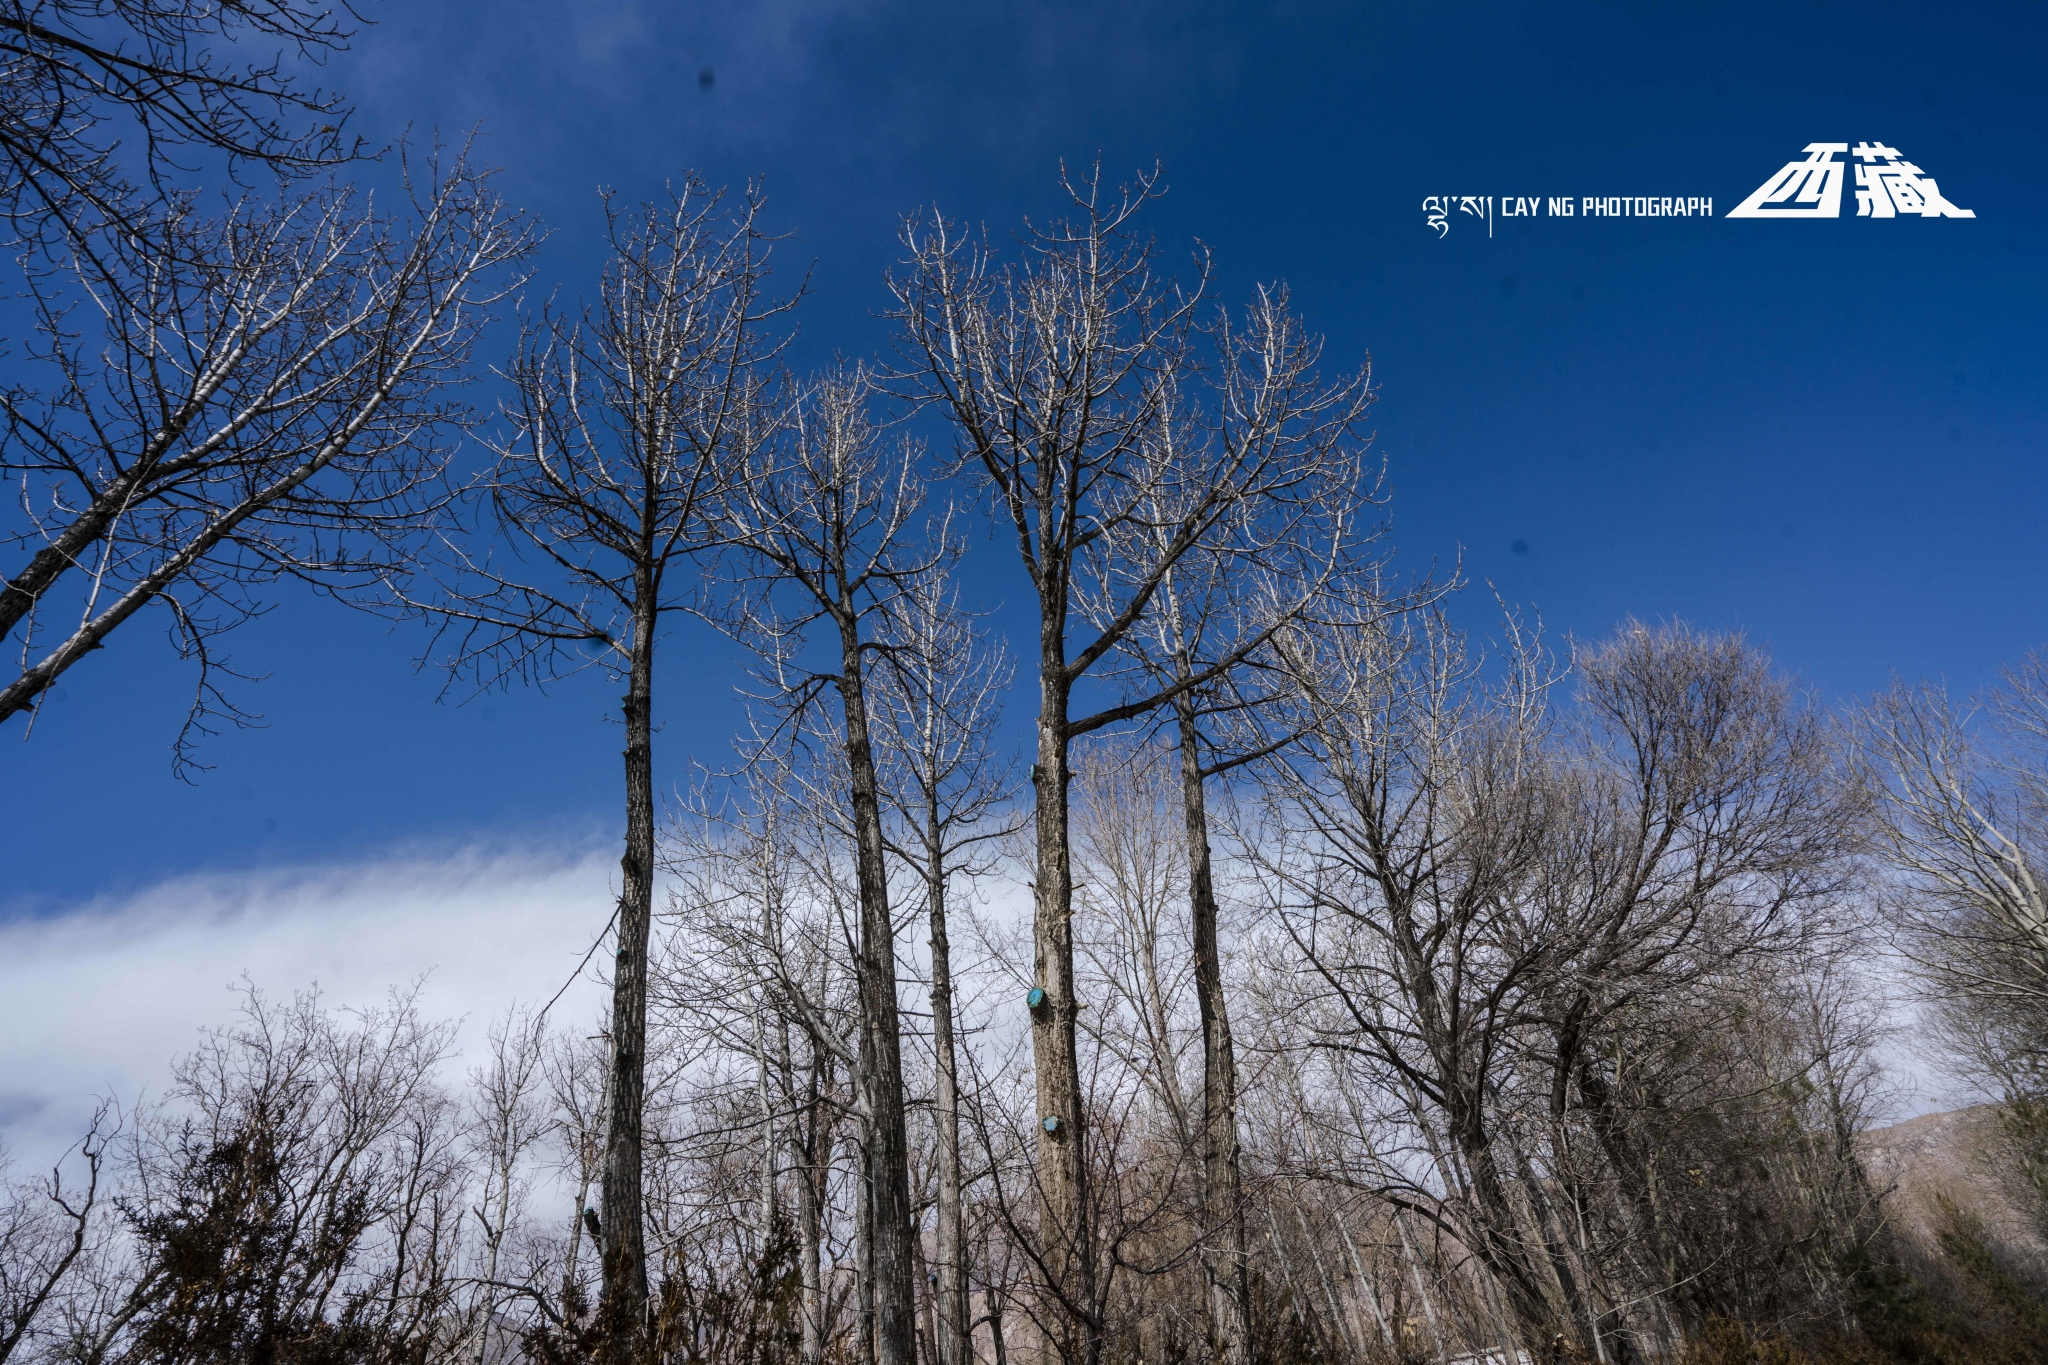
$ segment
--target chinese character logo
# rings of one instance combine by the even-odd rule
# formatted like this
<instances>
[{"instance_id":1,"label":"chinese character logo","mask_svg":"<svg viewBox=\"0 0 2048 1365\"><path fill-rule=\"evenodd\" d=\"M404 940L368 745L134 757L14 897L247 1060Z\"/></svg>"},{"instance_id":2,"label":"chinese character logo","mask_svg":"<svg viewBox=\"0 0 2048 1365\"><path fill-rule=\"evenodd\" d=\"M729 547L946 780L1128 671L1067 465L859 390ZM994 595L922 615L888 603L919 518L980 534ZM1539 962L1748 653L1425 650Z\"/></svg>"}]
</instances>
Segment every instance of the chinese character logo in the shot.
<instances>
[{"instance_id":1,"label":"chinese character logo","mask_svg":"<svg viewBox=\"0 0 2048 1365\"><path fill-rule=\"evenodd\" d=\"M1974 211L1961 209L1945 200L1933 178L1925 177L1918 166L1902 160L1897 149L1867 142L1857 144L1854 155L1861 164L1856 166L1858 216L1882 218L1914 214L1924 217L1975 218Z\"/></svg>"},{"instance_id":2,"label":"chinese character logo","mask_svg":"<svg viewBox=\"0 0 2048 1365\"><path fill-rule=\"evenodd\" d=\"M1815 143L1805 146L1806 160L1788 163L1727 215L1731 218L1839 218L1846 166L1834 159L1850 150L1847 143ZM1902 216L1974 218L1975 212L1959 208L1944 198L1934 180L1925 176L1919 167L1902 159L1898 150L1880 143L1860 142L1855 147L1857 216L1887 219Z\"/></svg>"},{"instance_id":3,"label":"chinese character logo","mask_svg":"<svg viewBox=\"0 0 2048 1365\"><path fill-rule=\"evenodd\" d=\"M1727 215L1732 218L1838 218L1845 168L1833 158L1849 150L1846 143L1808 143L1806 160L1787 164Z\"/></svg>"}]
</instances>

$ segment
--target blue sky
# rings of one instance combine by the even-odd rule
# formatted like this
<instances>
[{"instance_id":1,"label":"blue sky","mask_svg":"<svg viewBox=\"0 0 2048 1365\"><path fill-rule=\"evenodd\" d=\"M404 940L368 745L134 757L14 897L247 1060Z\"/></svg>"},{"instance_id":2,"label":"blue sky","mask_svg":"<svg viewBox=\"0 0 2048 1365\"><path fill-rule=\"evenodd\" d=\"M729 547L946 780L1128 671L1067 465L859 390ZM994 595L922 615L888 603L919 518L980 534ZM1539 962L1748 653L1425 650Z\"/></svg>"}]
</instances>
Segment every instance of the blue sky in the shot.
<instances>
[{"instance_id":1,"label":"blue sky","mask_svg":"<svg viewBox=\"0 0 2048 1365\"><path fill-rule=\"evenodd\" d=\"M2047 636L2043 366L2048 327L2042 10L2035 6L1443 5L839 5L467 4L369 5L376 24L327 72L376 138L481 130L506 192L552 228L534 290L587 290L598 258L600 185L637 199L689 166L722 183L765 175L791 275L815 263L797 354L804 363L875 352L898 215L934 203L999 235L1056 206L1056 162L1102 159L1113 174L1160 160L1171 193L1149 216L1170 263L1200 238L1216 252L1218 297L1240 301L1258 280L1286 279L1336 367L1373 358L1399 565L1462 562L1560 632L1599 636L1628 613L1744 629L1829 696L1853 696L1898 670L1971 688ZM608 846L619 830L619 735L601 677L450 706L412 665L423 637L324 603L289 599L231 642L237 666L269 677L239 694L269 725L212 741L196 787L172 779L168 751L191 681L144 619L70 676L26 744L18 726L0 735L0 816L10 856L0 915L41 916L185 874L457 846ZM1976 220L1733 222L1720 216L1813 140L1899 147ZM719 762L738 717L732 650L681 627L664 647L657 763L672 782L693 756ZM1713 196L1714 219L1538 219L1429 231L1420 201L1441 194ZM969 581L985 607L1014 603L1022 588L1003 545L987 544Z\"/></svg>"}]
</instances>

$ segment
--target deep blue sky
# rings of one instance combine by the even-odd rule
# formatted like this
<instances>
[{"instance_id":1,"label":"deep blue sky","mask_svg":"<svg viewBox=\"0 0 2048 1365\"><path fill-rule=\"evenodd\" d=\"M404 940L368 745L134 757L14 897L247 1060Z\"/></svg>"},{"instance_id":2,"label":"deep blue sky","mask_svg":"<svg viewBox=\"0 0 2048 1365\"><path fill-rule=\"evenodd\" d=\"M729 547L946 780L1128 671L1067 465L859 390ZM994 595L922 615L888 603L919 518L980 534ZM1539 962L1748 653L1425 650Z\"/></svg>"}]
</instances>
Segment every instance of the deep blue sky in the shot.
<instances>
[{"instance_id":1,"label":"deep blue sky","mask_svg":"<svg viewBox=\"0 0 2048 1365\"><path fill-rule=\"evenodd\" d=\"M1443 5L1120 6L776 3L752 8L620 3L416 3L369 7L379 20L329 72L376 138L481 127L506 192L552 227L537 288L587 289L597 260L600 184L639 198L687 166L725 183L765 175L791 269L816 262L800 347L805 360L875 351L898 214L930 203L1001 233L1055 206L1055 163L1101 156L1114 173L1161 160L1171 192L1150 222L1175 263L1198 236L1217 253L1219 297L1239 301L1256 280L1284 278L1339 367L1372 355L1400 563L1463 562L1559 631L1598 636L1628 613L1744 629L1831 697L1866 691L1895 669L1971 688L2048 636L2044 386L2047 125L2038 67L2048 30L2040 6ZM167 755L190 681L143 619L69 677L26 745L18 723L0 735L0 811L9 871L0 906L43 911L184 870L348 856L412 840L611 838L618 824L618 731L603 722L614 690L597 679L449 708L410 666L421 637L325 604L292 600L232 642L237 665L271 676L240 694L270 725L213 741L196 788L172 780ZM1922 166L1976 221L1745 222L1719 217L1811 141L1886 141ZM1466 218L1442 241L1424 226L1421 199L1440 193L1712 195L1715 219L1501 222L1491 240ZM658 760L671 780L692 755L721 760L736 716L732 654L684 630L665 655ZM1021 588L1002 545L980 546L976 588L990 605Z\"/></svg>"}]
</instances>

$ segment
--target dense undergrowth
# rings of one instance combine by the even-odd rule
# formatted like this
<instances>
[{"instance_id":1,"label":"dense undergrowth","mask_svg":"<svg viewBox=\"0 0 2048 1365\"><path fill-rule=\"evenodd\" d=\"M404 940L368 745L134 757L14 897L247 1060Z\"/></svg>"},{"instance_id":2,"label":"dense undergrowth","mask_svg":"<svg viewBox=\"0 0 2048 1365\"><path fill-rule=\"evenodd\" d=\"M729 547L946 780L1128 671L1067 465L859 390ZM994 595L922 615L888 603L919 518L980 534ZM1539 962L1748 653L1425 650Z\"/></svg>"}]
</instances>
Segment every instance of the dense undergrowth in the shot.
<instances>
[{"instance_id":1,"label":"dense undergrowth","mask_svg":"<svg viewBox=\"0 0 2048 1365\"><path fill-rule=\"evenodd\" d=\"M1942 1198L1937 1254L1898 1242L1883 1256L1865 1255L1850 1273L1852 1320L1787 1335L1764 1335L1739 1322L1715 1320L1689 1350L1684 1365L2044 1365L2048 1354L2048 1289L1989 1235L1979 1217Z\"/></svg>"}]
</instances>

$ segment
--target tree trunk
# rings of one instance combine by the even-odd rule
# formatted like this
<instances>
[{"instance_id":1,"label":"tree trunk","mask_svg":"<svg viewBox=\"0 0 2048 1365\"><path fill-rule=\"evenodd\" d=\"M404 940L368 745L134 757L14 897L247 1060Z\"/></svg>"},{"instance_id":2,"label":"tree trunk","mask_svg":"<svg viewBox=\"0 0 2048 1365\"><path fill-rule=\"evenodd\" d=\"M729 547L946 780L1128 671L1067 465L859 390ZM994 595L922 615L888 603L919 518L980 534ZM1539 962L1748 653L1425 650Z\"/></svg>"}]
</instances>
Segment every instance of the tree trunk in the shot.
<instances>
[{"instance_id":1,"label":"tree trunk","mask_svg":"<svg viewBox=\"0 0 2048 1365\"><path fill-rule=\"evenodd\" d=\"M876 1365L876 1285L874 1261L871 1138L867 1122L861 1121L856 1140L855 1261L856 1337L854 1359L860 1365ZM855 1083L865 1089L866 1083L864 1063Z\"/></svg>"},{"instance_id":2,"label":"tree trunk","mask_svg":"<svg viewBox=\"0 0 2048 1365\"><path fill-rule=\"evenodd\" d=\"M936 1073L937 1182L936 1287L937 1314L936 1353L939 1365L973 1365L970 1331L959 1130L959 1094L947 912L947 878L943 863L943 833L935 790L926 807L927 847L934 862L927 875L931 936L932 1003Z\"/></svg>"},{"instance_id":3,"label":"tree trunk","mask_svg":"<svg viewBox=\"0 0 2048 1365\"><path fill-rule=\"evenodd\" d=\"M813 1042L803 1120L789 1125L791 1158L795 1168L802 1304L800 1365L823 1365L826 1339L825 1286L822 1264L824 1183L831 1144L823 1116L821 1098L828 1060ZM785 1074L789 1072L787 1028L782 1038Z\"/></svg>"},{"instance_id":4,"label":"tree trunk","mask_svg":"<svg viewBox=\"0 0 2048 1365\"><path fill-rule=\"evenodd\" d=\"M1098 1336L1085 1318L1094 1308L1094 1256L1089 1218L1080 1082L1072 922L1072 891L1068 796L1070 777L1069 692L1059 623L1043 628L1041 670L1042 707L1037 730L1037 762L1034 768L1036 855L1033 938L1035 982L1045 995L1031 1018L1038 1119L1038 1177L1041 1194L1040 1243L1052 1348L1065 1365L1094 1365L1100 1351Z\"/></svg>"},{"instance_id":5,"label":"tree trunk","mask_svg":"<svg viewBox=\"0 0 2048 1365\"><path fill-rule=\"evenodd\" d=\"M478 1327L478 1337L474 1359L476 1365L486 1365L492 1326L496 1316L495 1310L500 1253L508 1225L511 1196L511 1182L514 1172L507 1124L500 1127L500 1136L506 1144L498 1155L498 1163L493 1175L498 1187L494 1224L486 1226L486 1253L482 1278L485 1286L484 1311ZM0 1354L0 1365L4 1365L5 1354Z\"/></svg>"},{"instance_id":6,"label":"tree trunk","mask_svg":"<svg viewBox=\"0 0 2048 1365\"><path fill-rule=\"evenodd\" d=\"M607 1071L601 1090L593 1131L579 1139L578 1169L579 1177L575 1206L572 1211L569 1243L564 1263L561 1301L565 1324L572 1327L583 1317L589 1314L589 1306L586 1302L579 1313L572 1315L569 1310L571 1302L576 1296L577 1274L593 1169L602 1178L601 1166L612 1101L613 1078ZM594 1248L602 1260L602 1244L594 1240Z\"/></svg>"},{"instance_id":7,"label":"tree trunk","mask_svg":"<svg viewBox=\"0 0 2048 1365\"><path fill-rule=\"evenodd\" d=\"M581 1315L571 1312L571 1304L576 1292L576 1273L584 1230L584 1215L589 1193L589 1180L587 1172L579 1181L574 1208L571 1215L567 1250L564 1258L560 1297L562 1319L565 1325L573 1327Z\"/></svg>"},{"instance_id":8,"label":"tree trunk","mask_svg":"<svg viewBox=\"0 0 2048 1365\"><path fill-rule=\"evenodd\" d=\"M1007 1343L1004 1328L1004 1293L991 1281L985 1294L987 1305L987 1314L991 1337L991 1348L993 1365L1008 1365Z\"/></svg>"},{"instance_id":9,"label":"tree trunk","mask_svg":"<svg viewBox=\"0 0 2048 1365\"><path fill-rule=\"evenodd\" d=\"M1520 1142L1510 1133L1504 1140L1511 1153L1528 1204L1537 1237L1547 1257L1565 1305L1572 1343L1578 1350L1602 1365L1607 1365L1607 1356L1601 1342L1600 1315L1594 1303L1590 1277L1592 1268L1586 1264L1574 1269L1569 1243L1555 1209Z\"/></svg>"},{"instance_id":10,"label":"tree trunk","mask_svg":"<svg viewBox=\"0 0 2048 1365\"><path fill-rule=\"evenodd\" d=\"M651 704L655 588L649 572L636 570L636 603L627 694L624 699L627 826L618 919L611 1034L612 1112L607 1134L602 1185L602 1284L600 1361L605 1365L639 1365L645 1353L648 1295L642 1204L646 1015L654 849L651 742Z\"/></svg>"},{"instance_id":11,"label":"tree trunk","mask_svg":"<svg viewBox=\"0 0 2048 1365\"><path fill-rule=\"evenodd\" d=\"M1337 1226L1352 1267L1354 1278L1360 1287L1374 1320L1380 1340L1388 1352L1394 1351L1396 1343L1381 1305L1375 1284L1341 1211L1336 1216ZM1513 1357L1511 1353L1503 1357L1504 1365L1512 1365Z\"/></svg>"},{"instance_id":12,"label":"tree trunk","mask_svg":"<svg viewBox=\"0 0 2048 1365\"><path fill-rule=\"evenodd\" d=\"M1475 1235L1471 1240L1473 1249L1494 1277L1505 1295L1525 1345L1536 1359L1553 1349L1570 1324L1560 1316L1542 1287L1538 1268L1527 1247L1541 1236L1524 1228L1506 1193L1493 1144L1469 1110L1476 1101L1466 1101L1450 1118L1451 1135L1463 1163L1470 1192Z\"/></svg>"},{"instance_id":13,"label":"tree trunk","mask_svg":"<svg viewBox=\"0 0 2048 1365\"><path fill-rule=\"evenodd\" d=\"M1323 1291L1325 1302L1331 1314L1331 1335L1334 1344L1342 1346L1352 1359L1363 1358L1363 1346L1353 1328L1353 1314L1347 1312L1336 1291L1334 1276L1330 1274L1324 1253L1325 1241L1314 1236L1297 1193L1291 1197L1296 1222L1303 1235L1303 1245L1317 1274L1318 1282Z\"/></svg>"},{"instance_id":14,"label":"tree trunk","mask_svg":"<svg viewBox=\"0 0 2048 1365\"><path fill-rule=\"evenodd\" d=\"M1183 802L1189 865L1195 982L1203 1034L1202 1217L1205 1234L1202 1257L1212 1350L1219 1365L1248 1365L1250 1359L1248 1257L1241 1198L1240 1142L1236 1124L1236 1080L1234 1050L1223 984L1218 937L1218 906L1215 896L1194 701L1187 693L1176 699Z\"/></svg>"},{"instance_id":15,"label":"tree trunk","mask_svg":"<svg viewBox=\"0 0 2048 1365\"><path fill-rule=\"evenodd\" d=\"M1430 1334L1435 1354L1439 1362L1447 1362L1449 1357L1441 1325L1423 1278L1420 1261L1408 1236L1400 1211L1396 1209L1392 1216L1410 1274L1415 1293L1422 1308Z\"/></svg>"},{"instance_id":16,"label":"tree trunk","mask_svg":"<svg viewBox=\"0 0 2048 1365\"><path fill-rule=\"evenodd\" d=\"M860 907L859 982L868 1136L877 1365L916 1365L916 1307L913 1217L909 1181L909 1155L903 1094L894 930L889 902L879 795L866 706L857 619L845 613L840 618L842 658L839 686L844 713Z\"/></svg>"},{"instance_id":17,"label":"tree trunk","mask_svg":"<svg viewBox=\"0 0 2048 1365\"><path fill-rule=\"evenodd\" d=\"M759 1208L758 1253L764 1260L776 1233L776 1225L779 1220L777 1176L777 1135L770 1081L770 1064L763 1031L762 1003L757 999L754 1011L754 1038L757 1067L757 1099L760 1107L762 1152L759 1173Z\"/></svg>"}]
</instances>

